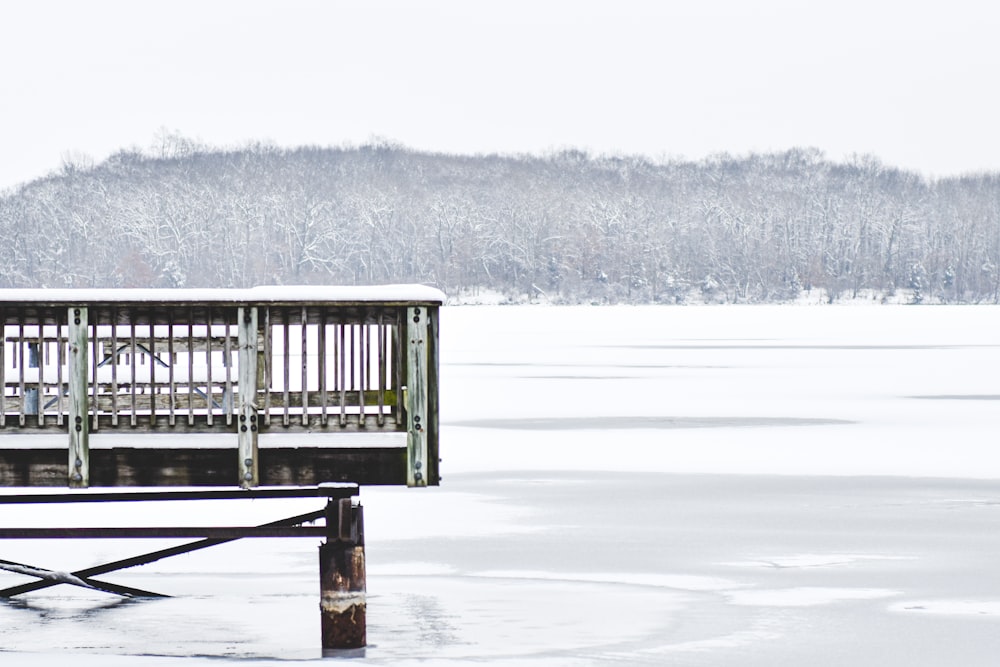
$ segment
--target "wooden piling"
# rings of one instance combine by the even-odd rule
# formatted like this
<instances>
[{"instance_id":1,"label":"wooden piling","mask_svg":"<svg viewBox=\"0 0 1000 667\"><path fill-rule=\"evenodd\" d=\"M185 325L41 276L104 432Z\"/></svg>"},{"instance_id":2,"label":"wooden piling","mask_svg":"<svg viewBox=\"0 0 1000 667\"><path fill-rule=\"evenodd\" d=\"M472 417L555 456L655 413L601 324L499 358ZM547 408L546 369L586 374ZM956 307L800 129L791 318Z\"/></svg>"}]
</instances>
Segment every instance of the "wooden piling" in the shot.
<instances>
[{"instance_id":1,"label":"wooden piling","mask_svg":"<svg viewBox=\"0 0 1000 667\"><path fill-rule=\"evenodd\" d=\"M322 646L323 650L363 648L366 644L366 580L362 506L352 504L350 497L331 501L327 504L327 541L319 547L320 561L321 601L320 600Z\"/></svg>"}]
</instances>

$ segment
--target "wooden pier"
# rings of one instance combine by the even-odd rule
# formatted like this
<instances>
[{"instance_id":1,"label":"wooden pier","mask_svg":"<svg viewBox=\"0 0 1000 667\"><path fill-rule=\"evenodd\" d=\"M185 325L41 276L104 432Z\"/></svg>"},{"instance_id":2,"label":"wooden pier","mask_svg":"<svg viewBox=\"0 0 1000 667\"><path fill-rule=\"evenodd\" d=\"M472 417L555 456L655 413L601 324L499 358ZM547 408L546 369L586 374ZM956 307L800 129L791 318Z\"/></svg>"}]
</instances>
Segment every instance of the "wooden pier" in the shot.
<instances>
[{"instance_id":1,"label":"wooden pier","mask_svg":"<svg viewBox=\"0 0 1000 667\"><path fill-rule=\"evenodd\" d=\"M0 322L4 328L0 352L0 486L13 488L0 503L189 500L214 498L325 497L328 505L313 515L262 526L146 528L54 527L0 528L0 538L203 537L175 553L148 553L128 560L127 567L234 539L258 536L324 536L328 541L320 548L321 598L324 649L364 646L364 551L362 507L352 500L362 485L434 486L439 483L438 422L438 314L444 295L429 287L408 285L377 287L263 287L244 290L0 290ZM0 598L21 594L55 583L81 584L118 594L136 594L107 583L87 584L89 577L119 569L113 564L70 575L76 580L57 582L48 571L0 559L0 568L35 576L44 581L0 591ZM73 490L45 493L15 488L61 486ZM322 516L325 527L302 526ZM188 487L173 492L157 487Z\"/></svg>"}]
</instances>

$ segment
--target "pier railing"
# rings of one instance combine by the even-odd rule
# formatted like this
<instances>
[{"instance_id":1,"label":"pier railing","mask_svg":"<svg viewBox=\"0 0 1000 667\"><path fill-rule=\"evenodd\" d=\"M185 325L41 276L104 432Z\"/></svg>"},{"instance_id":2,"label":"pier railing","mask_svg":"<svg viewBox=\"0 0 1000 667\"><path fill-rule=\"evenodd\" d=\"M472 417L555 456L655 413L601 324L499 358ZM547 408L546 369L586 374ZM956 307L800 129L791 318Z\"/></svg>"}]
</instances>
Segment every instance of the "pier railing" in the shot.
<instances>
[{"instance_id":1,"label":"pier railing","mask_svg":"<svg viewBox=\"0 0 1000 667\"><path fill-rule=\"evenodd\" d=\"M26 486L63 484L87 486L216 484L226 478L245 487L338 481L419 486L437 483L437 315L444 295L422 285L369 288L275 287L239 290L0 290L0 321L4 327L0 356L0 484ZM350 446L315 446L322 436L400 433L399 444L358 445L365 439L355 437ZM68 452L65 469L56 462L49 447L40 447L21 435L53 434L66 433ZM229 463L220 448L202 447L195 436L210 433L233 434ZM91 437L105 433L133 435L130 447L91 448ZM294 437L295 447L261 447L259 438L281 433Z\"/></svg>"}]
</instances>

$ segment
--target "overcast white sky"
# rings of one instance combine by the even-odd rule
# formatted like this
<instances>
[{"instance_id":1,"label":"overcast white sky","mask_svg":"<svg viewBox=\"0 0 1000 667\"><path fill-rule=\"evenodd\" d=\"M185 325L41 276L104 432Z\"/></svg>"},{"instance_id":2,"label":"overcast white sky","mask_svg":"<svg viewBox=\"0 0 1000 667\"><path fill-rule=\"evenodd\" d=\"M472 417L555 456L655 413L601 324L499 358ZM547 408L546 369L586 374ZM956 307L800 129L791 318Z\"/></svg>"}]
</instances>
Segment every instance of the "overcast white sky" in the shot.
<instances>
[{"instance_id":1,"label":"overcast white sky","mask_svg":"<svg viewBox=\"0 0 1000 667\"><path fill-rule=\"evenodd\" d=\"M273 0L0 0L0 189L55 170L67 156L86 154L98 160L123 147L148 147L162 127L216 145L268 139L280 145L361 143L377 135L415 148L454 152L542 152L574 146L594 152L699 158L711 153L815 146L836 160L854 153L873 153L887 163L939 176L1000 168L1000 4L989 0L687 0L508 0L493 2L462 0Z\"/></svg>"}]
</instances>

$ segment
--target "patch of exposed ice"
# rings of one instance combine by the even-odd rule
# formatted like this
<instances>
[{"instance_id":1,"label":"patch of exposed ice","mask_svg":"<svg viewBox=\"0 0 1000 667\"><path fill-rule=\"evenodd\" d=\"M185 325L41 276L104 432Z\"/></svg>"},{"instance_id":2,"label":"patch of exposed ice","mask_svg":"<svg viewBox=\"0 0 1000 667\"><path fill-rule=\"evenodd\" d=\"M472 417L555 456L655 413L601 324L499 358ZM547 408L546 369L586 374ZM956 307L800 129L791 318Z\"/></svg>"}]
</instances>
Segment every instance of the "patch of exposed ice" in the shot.
<instances>
[{"instance_id":1,"label":"patch of exposed ice","mask_svg":"<svg viewBox=\"0 0 1000 667\"><path fill-rule=\"evenodd\" d=\"M851 565L863 561L908 560L913 560L911 556L897 556L881 554L847 554L834 553L830 554L800 554L770 557L763 557L755 560L721 563L723 565L735 567L761 567L782 569L787 568L824 568Z\"/></svg>"},{"instance_id":2,"label":"patch of exposed ice","mask_svg":"<svg viewBox=\"0 0 1000 667\"><path fill-rule=\"evenodd\" d=\"M378 565L368 565L366 569L368 574L372 576L442 576L456 574L455 568L441 563L435 563L420 561L401 562Z\"/></svg>"},{"instance_id":3,"label":"patch of exposed ice","mask_svg":"<svg viewBox=\"0 0 1000 667\"><path fill-rule=\"evenodd\" d=\"M958 616L979 616L995 618L1000 617L1000 600L976 600L942 599L940 600L904 601L892 604L888 609L897 612L912 612L935 615Z\"/></svg>"},{"instance_id":4,"label":"patch of exposed ice","mask_svg":"<svg viewBox=\"0 0 1000 667\"><path fill-rule=\"evenodd\" d=\"M756 589L729 591L725 594L731 604L744 606L781 607L806 607L826 605L844 601L867 600L896 596L900 592L887 589L870 588L799 587L784 589Z\"/></svg>"},{"instance_id":5,"label":"patch of exposed ice","mask_svg":"<svg viewBox=\"0 0 1000 667\"><path fill-rule=\"evenodd\" d=\"M699 652L758 645L762 642L780 640L786 635L786 628L771 619L757 619L750 628L722 635L687 641L642 650L641 654L648 656L679 652Z\"/></svg>"},{"instance_id":6,"label":"patch of exposed ice","mask_svg":"<svg viewBox=\"0 0 1000 667\"><path fill-rule=\"evenodd\" d=\"M493 578L571 582L601 583L621 585L654 587L690 591L726 591L738 588L743 585L723 578L701 576L648 573L580 573L519 570L490 570L476 573L472 576L487 578Z\"/></svg>"}]
</instances>

